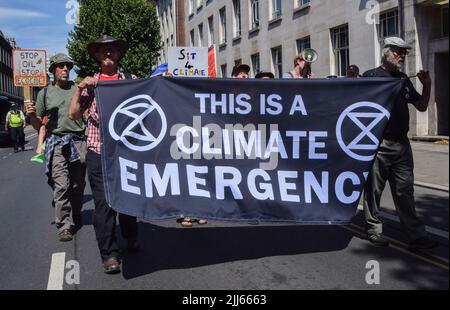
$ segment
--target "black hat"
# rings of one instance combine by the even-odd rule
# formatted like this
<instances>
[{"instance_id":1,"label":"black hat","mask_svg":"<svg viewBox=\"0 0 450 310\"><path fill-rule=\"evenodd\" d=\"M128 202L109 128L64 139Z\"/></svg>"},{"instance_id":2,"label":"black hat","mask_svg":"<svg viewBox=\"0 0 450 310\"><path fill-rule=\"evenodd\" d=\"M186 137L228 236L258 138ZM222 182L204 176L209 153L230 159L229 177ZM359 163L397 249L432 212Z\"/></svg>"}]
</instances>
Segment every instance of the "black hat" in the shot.
<instances>
[{"instance_id":1,"label":"black hat","mask_svg":"<svg viewBox=\"0 0 450 310\"><path fill-rule=\"evenodd\" d=\"M360 73L359 72L359 67L355 65L351 65L348 67L348 71L352 71Z\"/></svg>"},{"instance_id":2,"label":"black hat","mask_svg":"<svg viewBox=\"0 0 450 310\"><path fill-rule=\"evenodd\" d=\"M123 40L117 39L111 36L107 35L103 35L95 41L88 44L87 47L89 54L92 58L96 59L96 58L95 54L102 45L113 45L117 47L120 52L120 56L119 59L121 59L125 54L128 49L128 44Z\"/></svg>"},{"instance_id":3,"label":"black hat","mask_svg":"<svg viewBox=\"0 0 450 310\"><path fill-rule=\"evenodd\" d=\"M267 78L274 79L275 77L273 73L271 72L261 71L254 77L257 79L261 79L266 77Z\"/></svg>"},{"instance_id":4,"label":"black hat","mask_svg":"<svg viewBox=\"0 0 450 310\"><path fill-rule=\"evenodd\" d=\"M249 73L250 71L250 67L248 65L244 64L240 64L235 66L234 66L232 71L232 75L233 77L237 76L239 72L244 72Z\"/></svg>"}]
</instances>

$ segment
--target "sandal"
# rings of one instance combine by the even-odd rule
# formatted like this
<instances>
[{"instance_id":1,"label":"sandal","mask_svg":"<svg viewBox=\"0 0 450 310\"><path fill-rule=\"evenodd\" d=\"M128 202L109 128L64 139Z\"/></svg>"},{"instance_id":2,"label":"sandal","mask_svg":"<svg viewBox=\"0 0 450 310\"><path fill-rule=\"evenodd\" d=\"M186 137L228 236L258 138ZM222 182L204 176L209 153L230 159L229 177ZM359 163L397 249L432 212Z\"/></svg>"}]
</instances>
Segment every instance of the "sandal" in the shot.
<instances>
[{"instance_id":1,"label":"sandal","mask_svg":"<svg viewBox=\"0 0 450 310\"><path fill-rule=\"evenodd\" d=\"M190 218L183 218L181 222L181 224L184 228L185 227L189 228L193 226L192 221Z\"/></svg>"},{"instance_id":2,"label":"sandal","mask_svg":"<svg viewBox=\"0 0 450 310\"><path fill-rule=\"evenodd\" d=\"M205 225L209 222L205 219L198 219L197 222L199 225Z\"/></svg>"}]
</instances>

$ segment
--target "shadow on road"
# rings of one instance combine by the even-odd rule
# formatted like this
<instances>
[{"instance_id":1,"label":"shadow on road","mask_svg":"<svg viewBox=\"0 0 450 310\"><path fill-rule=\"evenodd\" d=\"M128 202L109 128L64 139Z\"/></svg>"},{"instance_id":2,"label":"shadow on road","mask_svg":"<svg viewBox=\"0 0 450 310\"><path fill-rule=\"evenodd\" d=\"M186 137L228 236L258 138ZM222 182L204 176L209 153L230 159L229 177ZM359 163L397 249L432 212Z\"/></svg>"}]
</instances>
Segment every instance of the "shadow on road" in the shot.
<instances>
[{"instance_id":1,"label":"shadow on road","mask_svg":"<svg viewBox=\"0 0 450 310\"><path fill-rule=\"evenodd\" d=\"M408 283L416 289L438 289L440 290L449 288L448 271L416 257L415 254L419 254L422 257L429 258L429 255L435 255L448 261L448 239L440 238L436 236L431 236L440 243L440 247L413 254L403 249L406 253L390 247L374 247L367 240L362 246L350 248L350 252L355 255L376 260L380 262L381 274L381 278L383 278L383 273L389 273L389 277L397 278L399 283L404 282ZM408 241L404 233L400 223L391 221L382 217L383 223L383 235L404 244L408 244ZM365 220L361 211L352 219L352 223L362 228L365 227ZM356 238L365 239L365 238L355 234Z\"/></svg>"},{"instance_id":2,"label":"shadow on road","mask_svg":"<svg viewBox=\"0 0 450 310\"><path fill-rule=\"evenodd\" d=\"M141 250L139 254L131 255L125 254L123 258L123 275L125 279L131 279L152 273L161 270L191 268L217 264L234 261L256 259L264 257L286 255L294 255L308 253L338 251L346 248L353 237L352 233L337 226L280 226L236 227L191 229L167 228L145 223L140 223L140 230Z\"/></svg>"},{"instance_id":3,"label":"shadow on road","mask_svg":"<svg viewBox=\"0 0 450 310\"><path fill-rule=\"evenodd\" d=\"M416 196L416 211L418 216L429 226L441 229L441 230L448 231L449 229L449 196L447 195L446 197L429 194L423 194L425 195Z\"/></svg>"},{"instance_id":4,"label":"shadow on road","mask_svg":"<svg viewBox=\"0 0 450 310\"><path fill-rule=\"evenodd\" d=\"M448 271L430 264L423 261L420 261L413 257L404 255L400 253L396 250L389 247L387 248L375 248L368 243L367 243L360 247L351 249L352 254L365 257L370 257L380 262L380 268L381 272L380 277L382 282L384 278L393 278L399 283L408 283L408 287L413 287L417 290L441 290L449 288L449 284Z\"/></svg>"}]
</instances>

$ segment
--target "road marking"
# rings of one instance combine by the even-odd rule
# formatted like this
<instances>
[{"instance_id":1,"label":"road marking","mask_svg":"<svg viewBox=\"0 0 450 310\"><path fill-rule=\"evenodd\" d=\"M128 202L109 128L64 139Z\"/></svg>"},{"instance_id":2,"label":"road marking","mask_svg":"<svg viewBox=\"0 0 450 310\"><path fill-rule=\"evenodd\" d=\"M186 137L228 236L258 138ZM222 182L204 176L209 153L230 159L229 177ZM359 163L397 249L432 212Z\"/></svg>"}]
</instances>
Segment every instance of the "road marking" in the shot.
<instances>
[{"instance_id":1,"label":"road marking","mask_svg":"<svg viewBox=\"0 0 450 310\"><path fill-rule=\"evenodd\" d=\"M37 136L37 133L35 133L29 136L26 136L25 139L29 139L33 138Z\"/></svg>"},{"instance_id":2,"label":"road marking","mask_svg":"<svg viewBox=\"0 0 450 310\"><path fill-rule=\"evenodd\" d=\"M403 253L421 260L443 269L449 271L449 262L447 259L434 255L426 253L418 253L412 252L407 249L407 245L397 240L384 236L390 243L388 246ZM341 227L358 235L365 238L366 234L364 228L352 223L346 226L341 226Z\"/></svg>"},{"instance_id":3,"label":"road marking","mask_svg":"<svg viewBox=\"0 0 450 310\"><path fill-rule=\"evenodd\" d=\"M438 236L448 240L449 238L449 232L436 228L428 226L425 226L427 232ZM393 215L389 213L382 211L380 211L381 218L382 217L383 217L389 220L394 221L398 223L400 223L398 216ZM359 211L363 211L363 205L358 205L358 209Z\"/></svg>"},{"instance_id":4,"label":"road marking","mask_svg":"<svg viewBox=\"0 0 450 310\"><path fill-rule=\"evenodd\" d=\"M415 181L414 184L416 186L430 189L449 193L449 187L447 186L445 186L429 183L417 181Z\"/></svg>"},{"instance_id":5,"label":"road marking","mask_svg":"<svg viewBox=\"0 0 450 310\"><path fill-rule=\"evenodd\" d=\"M63 290L64 277L65 267L65 257L66 253L64 252L60 252L62 253L56 253L52 254L52 259L50 269L49 277L48 281L47 290Z\"/></svg>"}]
</instances>

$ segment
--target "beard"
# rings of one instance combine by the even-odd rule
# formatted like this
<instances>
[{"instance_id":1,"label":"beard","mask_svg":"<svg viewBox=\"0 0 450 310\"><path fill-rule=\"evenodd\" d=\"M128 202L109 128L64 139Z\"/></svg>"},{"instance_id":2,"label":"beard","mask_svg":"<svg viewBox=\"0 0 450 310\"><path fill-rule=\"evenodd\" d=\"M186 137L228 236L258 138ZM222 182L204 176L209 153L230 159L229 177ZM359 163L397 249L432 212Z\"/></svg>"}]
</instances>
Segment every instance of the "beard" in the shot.
<instances>
[{"instance_id":1,"label":"beard","mask_svg":"<svg viewBox=\"0 0 450 310\"><path fill-rule=\"evenodd\" d=\"M69 75L59 75L55 77L55 81L63 82L64 83L68 81L69 77Z\"/></svg>"},{"instance_id":2,"label":"beard","mask_svg":"<svg viewBox=\"0 0 450 310\"><path fill-rule=\"evenodd\" d=\"M108 58L106 60L105 58L102 62L103 66L108 67L114 66L116 64L112 59Z\"/></svg>"},{"instance_id":3,"label":"beard","mask_svg":"<svg viewBox=\"0 0 450 310\"><path fill-rule=\"evenodd\" d=\"M392 54L393 53L389 53L389 54L385 59L385 63L390 67L398 71L402 70L403 62L399 61L396 60Z\"/></svg>"}]
</instances>

